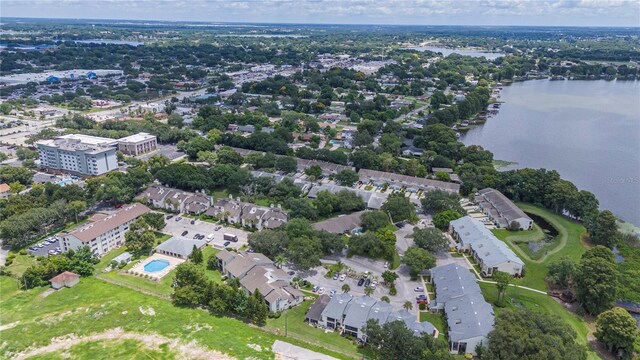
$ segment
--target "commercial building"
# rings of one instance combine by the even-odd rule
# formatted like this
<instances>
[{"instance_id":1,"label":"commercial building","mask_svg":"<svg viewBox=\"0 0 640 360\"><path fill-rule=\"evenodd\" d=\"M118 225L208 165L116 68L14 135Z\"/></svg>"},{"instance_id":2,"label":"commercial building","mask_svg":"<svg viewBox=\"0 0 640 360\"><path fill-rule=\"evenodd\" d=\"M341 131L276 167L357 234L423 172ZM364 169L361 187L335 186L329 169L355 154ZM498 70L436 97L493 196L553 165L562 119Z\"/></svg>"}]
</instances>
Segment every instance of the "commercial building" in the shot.
<instances>
[{"instance_id":1,"label":"commercial building","mask_svg":"<svg viewBox=\"0 0 640 360\"><path fill-rule=\"evenodd\" d=\"M237 253L223 250L216 254L218 261L218 266L222 274L231 278L235 278L239 279L241 287L250 294L259 291L267 304L271 312L281 312L299 304L304 300L304 294L290 285L292 276L275 266L274 262L262 254L258 253L241 252Z\"/></svg>"},{"instance_id":2,"label":"commercial building","mask_svg":"<svg viewBox=\"0 0 640 360\"><path fill-rule=\"evenodd\" d=\"M157 140L156 136L151 135L147 133L142 132L126 137L122 138L118 140L118 149L124 153L128 155L135 156L152 151L157 149Z\"/></svg>"},{"instance_id":3,"label":"commercial building","mask_svg":"<svg viewBox=\"0 0 640 360\"><path fill-rule=\"evenodd\" d=\"M524 268L524 262L502 241L496 238L491 231L484 226L480 221L469 216L466 216L459 219L451 221L449 226L449 230L452 236L457 242L456 248L461 251L470 253L480 268L484 276L492 276L495 271L502 271L510 274L514 276L520 276Z\"/></svg>"},{"instance_id":4,"label":"commercial building","mask_svg":"<svg viewBox=\"0 0 640 360\"><path fill-rule=\"evenodd\" d=\"M35 143L39 152L40 166L58 172L68 172L86 176L97 176L116 169L118 167L116 155L116 140L76 134L71 134L48 140L41 140Z\"/></svg>"},{"instance_id":5,"label":"commercial building","mask_svg":"<svg viewBox=\"0 0 640 360\"><path fill-rule=\"evenodd\" d=\"M433 268L430 271L431 281L434 285L436 298L429 303L429 310L435 312L443 311L446 315L448 330L450 353L455 354L464 354L468 353L476 355L475 349L479 345L487 346L489 334L493 329L495 319L492 307L485 300L473 274L467 269L457 264L453 263Z\"/></svg>"},{"instance_id":6,"label":"commercial building","mask_svg":"<svg viewBox=\"0 0 640 360\"><path fill-rule=\"evenodd\" d=\"M142 215L150 211L150 209L144 205L137 203L130 205L126 205L122 207L115 213L84 225L82 225L69 232L59 234L61 239L60 244L63 252L70 250L76 250L83 246L89 246L95 256L101 256L113 249L124 245L125 241L124 235L129 228L130 224Z\"/></svg>"},{"instance_id":7,"label":"commercial building","mask_svg":"<svg viewBox=\"0 0 640 360\"><path fill-rule=\"evenodd\" d=\"M492 188L486 188L479 191L476 200L484 213L490 217L496 226L516 230L530 230L533 224L533 220L502 193Z\"/></svg>"}]
</instances>

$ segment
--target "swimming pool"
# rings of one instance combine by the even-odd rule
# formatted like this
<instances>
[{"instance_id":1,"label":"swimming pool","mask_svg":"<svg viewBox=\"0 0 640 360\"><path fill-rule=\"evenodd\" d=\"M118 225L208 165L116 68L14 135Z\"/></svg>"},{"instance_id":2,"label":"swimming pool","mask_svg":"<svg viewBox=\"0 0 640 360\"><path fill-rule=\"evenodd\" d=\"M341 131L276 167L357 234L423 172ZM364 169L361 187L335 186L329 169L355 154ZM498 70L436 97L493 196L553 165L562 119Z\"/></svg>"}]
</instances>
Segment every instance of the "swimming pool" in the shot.
<instances>
[{"instance_id":1,"label":"swimming pool","mask_svg":"<svg viewBox=\"0 0 640 360\"><path fill-rule=\"evenodd\" d=\"M159 259L155 259L144 265L144 271L149 272L157 272L162 270L171 264L166 260Z\"/></svg>"},{"instance_id":2,"label":"swimming pool","mask_svg":"<svg viewBox=\"0 0 640 360\"><path fill-rule=\"evenodd\" d=\"M73 181L69 179L67 179L65 180L59 181L57 184L60 186L64 186L69 185L73 183Z\"/></svg>"}]
</instances>

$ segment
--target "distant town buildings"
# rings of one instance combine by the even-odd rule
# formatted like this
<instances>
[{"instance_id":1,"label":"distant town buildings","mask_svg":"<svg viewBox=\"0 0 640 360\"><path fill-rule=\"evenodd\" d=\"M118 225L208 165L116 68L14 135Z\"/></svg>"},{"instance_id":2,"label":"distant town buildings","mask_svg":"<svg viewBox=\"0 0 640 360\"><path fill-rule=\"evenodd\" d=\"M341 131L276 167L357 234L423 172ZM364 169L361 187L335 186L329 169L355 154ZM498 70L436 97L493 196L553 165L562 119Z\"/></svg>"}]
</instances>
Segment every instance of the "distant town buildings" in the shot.
<instances>
[{"instance_id":1,"label":"distant town buildings","mask_svg":"<svg viewBox=\"0 0 640 360\"><path fill-rule=\"evenodd\" d=\"M398 174L366 169L361 169L358 173L360 181L366 184L371 183L376 186L382 186L385 184L394 185L400 187L404 187L408 192L427 191L438 189L449 192L458 193L460 188L459 184L429 179Z\"/></svg>"},{"instance_id":2,"label":"distant town buildings","mask_svg":"<svg viewBox=\"0 0 640 360\"><path fill-rule=\"evenodd\" d=\"M10 191L10 187L9 185L5 183L1 183L0 186L0 199L4 199L8 198L11 192Z\"/></svg>"},{"instance_id":3,"label":"distant town buildings","mask_svg":"<svg viewBox=\"0 0 640 360\"><path fill-rule=\"evenodd\" d=\"M113 214L92 221L87 224L79 226L69 232L60 234L61 239L60 244L63 252L70 250L76 250L83 246L89 246L92 252L97 256L102 256L111 250L124 245L125 241L124 233L129 229L129 225L139 217L151 210L144 205L137 203L136 204L126 205L122 207Z\"/></svg>"}]
</instances>

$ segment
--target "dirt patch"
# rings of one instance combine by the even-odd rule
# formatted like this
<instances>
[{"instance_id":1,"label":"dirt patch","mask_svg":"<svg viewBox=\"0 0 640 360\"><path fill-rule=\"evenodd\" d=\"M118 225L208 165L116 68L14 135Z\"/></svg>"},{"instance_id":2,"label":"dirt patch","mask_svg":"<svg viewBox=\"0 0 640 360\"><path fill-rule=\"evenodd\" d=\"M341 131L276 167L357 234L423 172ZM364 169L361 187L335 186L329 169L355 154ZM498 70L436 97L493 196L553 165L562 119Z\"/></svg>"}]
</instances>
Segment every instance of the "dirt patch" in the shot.
<instances>
[{"instance_id":1,"label":"dirt patch","mask_svg":"<svg viewBox=\"0 0 640 360\"><path fill-rule=\"evenodd\" d=\"M15 322L3 325L0 325L0 331L6 330L14 327L18 325L19 323L19 321L17 321Z\"/></svg>"},{"instance_id":2,"label":"dirt patch","mask_svg":"<svg viewBox=\"0 0 640 360\"><path fill-rule=\"evenodd\" d=\"M152 349L157 349L160 345L167 344L170 350L179 354L181 359L204 359L229 360L234 358L219 352L206 349L195 341L187 343L182 342L176 339L172 339L156 334L145 334L126 332L120 328L114 328L101 333L94 334L83 337L79 337L74 334L70 334L60 337L52 339L50 344L42 347L29 349L12 357L13 359L20 360L35 356L57 351L65 350L77 345L85 342L111 340L135 340L140 342L146 347Z\"/></svg>"},{"instance_id":3,"label":"dirt patch","mask_svg":"<svg viewBox=\"0 0 640 360\"><path fill-rule=\"evenodd\" d=\"M155 316L155 310L151 307L150 307L146 309L141 306L140 305L139 310L143 315L154 316Z\"/></svg>"}]
</instances>

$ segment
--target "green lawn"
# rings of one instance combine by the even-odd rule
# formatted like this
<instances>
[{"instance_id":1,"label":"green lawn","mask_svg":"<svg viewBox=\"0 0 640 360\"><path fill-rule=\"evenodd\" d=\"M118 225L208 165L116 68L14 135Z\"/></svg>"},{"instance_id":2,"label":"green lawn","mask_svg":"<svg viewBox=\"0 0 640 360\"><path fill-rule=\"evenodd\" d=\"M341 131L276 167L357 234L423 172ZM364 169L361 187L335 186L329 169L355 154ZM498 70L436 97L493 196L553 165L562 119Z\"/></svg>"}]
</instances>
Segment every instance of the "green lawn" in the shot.
<instances>
[{"instance_id":1,"label":"green lawn","mask_svg":"<svg viewBox=\"0 0 640 360\"><path fill-rule=\"evenodd\" d=\"M9 270L14 276L21 277L25 270L29 267L37 262L36 257L29 255L24 255L16 254L16 255L11 264L11 265L7 266L7 270Z\"/></svg>"},{"instance_id":2,"label":"green lawn","mask_svg":"<svg viewBox=\"0 0 640 360\"><path fill-rule=\"evenodd\" d=\"M529 259L534 260L542 260L546 252L552 251L561 244L561 236L557 236L552 239L547 239L547 237L538 225L534 224L532 230L515 232L504 229L495 229L491 231L500 239L508 241L517 246L526 254ZM537 242L541 243L539 251L533 251L527 244Z\"/></svg>"},{"instance_id":3,"label":"green lawn","mask_svg":"<svg viewBox=\"0 0 640 360\"><path fill-rule=\"evenodd\" d=\"M552 298L546 295L537 293L530 291L513 287L509 287L506 292L505 299L506 304L504 308L497 307L494 305L497 300L498 292L495 284L479 283L483 294L485 298L494 308L497 317L505 308L526 308L532 310L550 314L569 324L577 333L577 340L580 344L587 345L587 336L589 332L589 325L580 318L567 310ZM595 351L590 350L588 354L588 359L598 359L600 358Z\"/></svg>"},{"instance_id":4,"label":"green lawn","mask_svg":"<svg viewBox=\"0 0 640 360\"><path fill-rule=\"evenodd\" d=\"M55 292L44 298L39 296L46 288L39 288L19 292L15 291L15 280L7 277L0 277L0 311L3 315L0 319L0 325L16 324L2 331L3 342L0 346L0 358L12 358L15 354L28 348L47 345L51 339L70 334L80 337L116 328L133 333L153 333L172 339L177 339L185 344L194 341L201 346L220 351L240 359L273 359L274 355L270 350L274 340L279 339L342 359L349 358L318 346L310 345L298 340L273 334L231 318L213 316L202 310L175 307L168 301L150 296L93 278L82 278L78 285ZM96 351L97 342L71 348L79 358L90 358ZM108 342L103 345L120 353L126 358L135 344L116 344ZM166 352L160 347L155 349L159 355ZM109 358L120 358L109 352ZM172 354L166 353L168 359ZM14 289L10 292L3 289Z\"/></svg>"},{"instance_id":5,"label":"green lawn","mask_svg":"<svg viewBox=\"0 0 640 360\"><path fill-rule=\"evenodd\" d=\"M530 204L518 203L517 205L524 211L537 215L543 218L558 230L559 234L558 246L548 251L548 254L541 259L537 260L532 259L519 247L513 243L512 239L515 235L505 237L505 233L498 231L496 236L507 243L510 247L525 263L525 276L521 279L516 279L514 283L524 286L542 290L547 290L547 285L545 281L548 263L563 257L567 257L577 262L581 256L587 249L581 242L581 238L586 231L583 226L567 218L542 208ZM527 232L522 236L533 236L531 232Z\"/></svg>"},{"instance_id":6,"label":"green lawn","mask_svg":"<svg viewBox=\"0 0 640 360\"><path fill-rule=\"evenodd\" d=\"M300 305L288 310L277 319L268 319L267 323L267 327L276 331L281 335L285 335L285 322L289 331L287 331L288 336L315 344L315 345L325 347L326 349L342 353L351 357L358 358L361 356L357 347L349 340L341 336L336 332L326 332L322 329L313 327L304 322L306 313L313 301L308 300Z\"/></svg>"},{"instance_id":7,"label":"green lawn","mask_svg":"<svg viewBox=\"0 0 640 360\"><path fill-rule=\"evenodd\" d=\"M445 337L447 328L443 315L440 313L420 312L420 321L423 322L427 321L433 325L440 332L440 336Z\"/></svg>"},{"instance_id":8,"label":"green lawn","mask_svg":"<svg viewBox=\"0 0 640 360\"><path fill-rule=\"evenodd\" d=\"M30 359L36 360L40 359L55 360L76 360L87 359L100 360L123 359L131 359L131 360L143 358L158 360L167 360L180 359L181 357L178 352L170 350L166 344L162 344L156 349L151 349L139 341L131 339L125 340L91 341L79 344L67 349L30 357Z\"/></svg>"}]
</instances>

